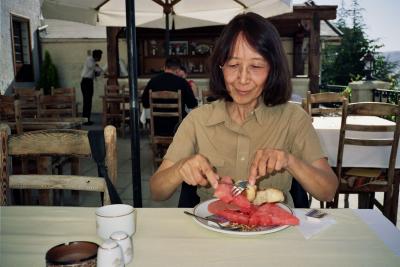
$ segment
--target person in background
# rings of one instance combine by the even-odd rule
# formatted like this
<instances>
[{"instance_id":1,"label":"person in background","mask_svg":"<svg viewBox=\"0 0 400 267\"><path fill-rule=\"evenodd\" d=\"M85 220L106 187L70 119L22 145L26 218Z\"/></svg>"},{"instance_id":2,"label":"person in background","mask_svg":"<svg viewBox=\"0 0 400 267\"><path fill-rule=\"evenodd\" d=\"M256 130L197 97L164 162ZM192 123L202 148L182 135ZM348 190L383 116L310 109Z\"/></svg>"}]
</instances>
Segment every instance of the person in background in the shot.
<instances>
[{"instance_id":1,"label":"person in background","mask_svg":"<svg viewBox=\"0 0 400 267\"><path fill-rule=\"evenodd\" d=\"M149 98L149 90L158 91L176 91L181 90L183 119L187 114L187 110L197 107L197 101L189 84L184 78L178 76L178 72L180 71L181 63L179 58L171 56L166 59L164 67L164 72L154 77L149 81L144 90L142 96L142 104L145 109L150 107ZM172 118L155 118L154 123L154 130L157 135L169 136L173 136L178 126L177 121ZM180 207L186 207L191 205L191 203L186 203L186 199L198 201L196 193L197 187L189 185L183 181L181 189L181 193L178 205Z\"/></svg>"},{"instance_id":2,"label":"person in background","mask_svg":"<svg viewBox=\"0 0 400 267\"><path fill-rule=\"evenodd\" d=\"M90 120L91 114L92 104L92 100L94 89L94 79L102 74L102 70L99 66L97 62L101 60L102 55L102 51L98 49L92 51L92 55L87 58L83 67L81 75L81 88L83 99L83 107L82 116L89 120L83 125L91 125L94 123Z\"/></svg>"},{"instance_id":3,"label":"person in background","mask_svg":"<svg viewBox=\"0 0 400 267\"><path fill-rule=\"evenodd\" d=\"M289 68L280 37L275 27L264 18L254 13L249 12L237 16L225 27L216 44L211 59L209 88L219 100L192 110L180 125L162 163L150 179L150 188L152 199L160 201L169 199L179 186L184 182L197 188L197 195L202 202L212 198L214 191L218 186L219 177L229 176L234 180L248 180L251 185L257 184L260 189L272 187L283 191L286 197L284 202L293 207L293 201L289 191L291 186L292 179L296 179L299 184L315 198L322 201L331 201L334 197L338 184L338 180L328 163L320 145L318 137L306 112L298 105L289 102L292 92Z\"/></svg>"},{"instance_id":4,"label":"person in background","mask_svg":"<svg viewBox=\"0 0 400 267\"><path fill-rule=\"evenodd\" d=\"M179 58L171 56L166 59L164 67L164 72L150 79L143 91L142 98L142 103L144 108L150 108L149 94L149 90L156 91L176 91L181 90L182 102L183 118L186 117L187 113L185 110L185 106L189 109L197 108L197 100L194 95L187 81L181 77L177 76L181 65ZM157 135L166 136L173 136L176 130L177 126L177 120L171 120L156 118L155 123L155 128L154 130Z\"/></svg>"},{"instance_id":5,"label":"person in background","mask_svg":"<svg viewBox=\"0 0 400 267\"><path fill-rule=\"evenodd\" d=\"M179 74L177 75L185 79L189 84L192 90L195 97L198 98L199 98L199 93L197 84L193 81L195 80L187 79L187 71L186 67L182 65L182 67L181 65L177 74Z\"/></svg>"}]
</instances>

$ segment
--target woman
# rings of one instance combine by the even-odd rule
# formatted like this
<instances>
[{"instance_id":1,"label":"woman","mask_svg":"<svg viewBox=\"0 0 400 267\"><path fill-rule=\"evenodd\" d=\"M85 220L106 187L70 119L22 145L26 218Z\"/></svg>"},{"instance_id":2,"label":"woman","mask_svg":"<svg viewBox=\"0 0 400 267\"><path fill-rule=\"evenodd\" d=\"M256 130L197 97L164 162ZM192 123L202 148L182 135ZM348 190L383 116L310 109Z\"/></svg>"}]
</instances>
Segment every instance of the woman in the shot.
<instances>
[{"instance_id":1,"label":"woman","mask_svg":"<svg viewBox=\"0 0 400 267\"><path fill-rule=\"evenodd\" d=\"M184 180L188 184L198 186L197 192L201 202L211 198L220 176L231 176L234 180L248 179L251 185L257 183L260 188L273 187L285 192L288 205L294 206L289 191L293 176L309 193L319 200L324 201L332 200L338 185L338 181L322 152L317 135L308 116L299 105L288 103L292 92L288 66L279 35L274 27L262 17L253 13L247 13L235 17L225 28L215 47L211 60L210 90L220 99L211 104L200 107L192 111L181 124L159 168L150 180L150 188L153 199L158 200L168 199Z\"/></svg>"}]
</instances>

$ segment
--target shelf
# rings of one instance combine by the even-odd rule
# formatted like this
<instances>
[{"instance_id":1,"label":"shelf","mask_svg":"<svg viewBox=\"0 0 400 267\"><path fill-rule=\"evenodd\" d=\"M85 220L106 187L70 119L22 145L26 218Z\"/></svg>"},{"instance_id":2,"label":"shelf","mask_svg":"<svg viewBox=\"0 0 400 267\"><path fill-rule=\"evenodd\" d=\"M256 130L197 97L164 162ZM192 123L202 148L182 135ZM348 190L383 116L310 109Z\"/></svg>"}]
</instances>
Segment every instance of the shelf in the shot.
<instances>
[{"instance_id":1,"label":"shelf","mask_svg":"<svg viewBox=\"0 0 400 267\"><path fill-rule=\"evenodd\" d=\"M218 36L218 31L214 34L210 34L208 38L203 36L196 37L196 35L189 34L185 34L170 40L170 51L173 51L179 54L171 55L179 57L182 63L187 68L189 77L207 77L209 69L208 66L208 61L214 46L215 41ZM139 55L139 76L154 76L159 71L163 69L165 58L165 46L164 38L156 35L153 36L147 35L140 38L139 36L138 41L139 51L141 51ZM195 73L191 71L195 69Z\"/></svg>"}]
</instances>

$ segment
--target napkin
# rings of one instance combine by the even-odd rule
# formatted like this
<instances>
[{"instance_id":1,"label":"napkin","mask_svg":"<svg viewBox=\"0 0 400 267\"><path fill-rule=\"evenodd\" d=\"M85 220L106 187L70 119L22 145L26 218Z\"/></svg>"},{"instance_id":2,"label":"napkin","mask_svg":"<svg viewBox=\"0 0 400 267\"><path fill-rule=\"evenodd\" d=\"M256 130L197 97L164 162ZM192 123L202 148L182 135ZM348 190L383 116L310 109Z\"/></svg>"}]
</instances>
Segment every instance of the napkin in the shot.
<instances>
[{"instance_id":1,"label":"napkin","mask_svg":"<svg viewBox=\"0 0 400 267\"><path fill-rule=\"evenodd\" d=\"M304 214L308 211L306 210L295 210L295 215L299 218L300 222L300 223L297 227L305 238L305 239L309 239L324 230L328 228L332 225L336 223L335 219L332 218L329 214L322 218L318 220L309 221Z\"/></svg>"}]
</instances>

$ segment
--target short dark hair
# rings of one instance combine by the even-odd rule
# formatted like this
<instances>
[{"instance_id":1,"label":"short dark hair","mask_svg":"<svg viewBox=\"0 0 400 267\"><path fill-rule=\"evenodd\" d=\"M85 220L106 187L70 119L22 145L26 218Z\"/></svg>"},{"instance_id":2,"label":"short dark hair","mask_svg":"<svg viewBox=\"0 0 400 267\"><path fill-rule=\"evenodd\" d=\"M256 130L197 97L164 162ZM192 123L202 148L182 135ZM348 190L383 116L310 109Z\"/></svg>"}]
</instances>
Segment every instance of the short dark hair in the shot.
<instances>
[{"instance_id":1,"label":"short dark hair","mask_svg":"<svg viewBox=\"0 0 400 267\"><path fill-rule=\"evenodd\" d=\"M92 57L95 58L101 58L103 52L101 51L103 50L97 49L96 49L92 51Z\"/></svg>"},{"instance_id":2,"label":"short dark hair","mask_svg":"<svg viewBox=\"0 0 400 267\"><path fill-rule=\"evenodd\" d=\"M182 65L178 68L181 70L186 73L187 73L187 70L185 66L183 65Z\"/></svg>"},{"instance_id":3,"label":"short dark hair","mask_svg":"<svg viewBox=\"0 0 400 267\"><path fill-rule=\"evenodd\" d=\"M174 56L170 56L166 58L165 64L165 68L171 69L175 70L180 69L181 65L182 65L180 59L178 57Z\"/></svg>"},{"instance_id":4,"label":"short dark hair","mask_svg":"<svg viewBox=\"0 0 400 267\"><path fill-rule=\"evenodd\" d=\"M292 93L292 89L289 69L287 60L280 38L279 34L274 26L263 17L250 11L249 13L237 15L225 27L215 45L215 47L210 59L210 90L220 99L224 99L227 101L233 101L226 88L224 80L223 73L221 68L232 55L235 43L240 33L242 34L244 38L270 65L270 71L262 93L264 104L271 106L286 103L290 98Z\"/></svg>"}]
</instances>

